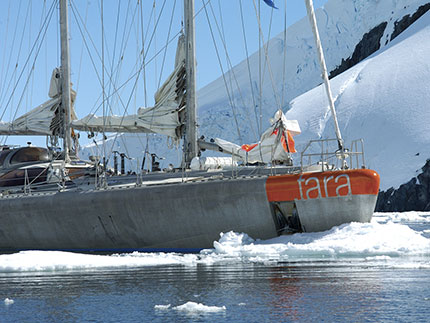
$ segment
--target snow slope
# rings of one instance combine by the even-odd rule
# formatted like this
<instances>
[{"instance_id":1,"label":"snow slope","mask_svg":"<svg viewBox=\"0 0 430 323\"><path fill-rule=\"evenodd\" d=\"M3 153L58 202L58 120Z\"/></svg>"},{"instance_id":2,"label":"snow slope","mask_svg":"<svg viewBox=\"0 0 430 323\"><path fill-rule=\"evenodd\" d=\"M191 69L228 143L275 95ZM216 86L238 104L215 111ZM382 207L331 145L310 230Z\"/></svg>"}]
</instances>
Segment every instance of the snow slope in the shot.
<instances>
[{"instance_id":1,"label":"snow slope","mask_svg":"<svg viewBox=\"0 0 430 323\"><path fill-rule=\"evenodd\" d=\"M346 142L361 137L365 138L367 166L379 171L382 178L381 188L396 187L413 177L430 155L425 148L430 138L424 126L430 121L430 116L425 104L429 102L429 65L425 56L430 57L428 26L428 13L392 42L388 42L398 20L413 12L430 0L329 0L324 7L316 12L328 68L332 70L353 53L356 46L365 33L384 22L388 23L380 41L382 48L370 58L333 79L333 85L342 133ZM302 135L295 137L299 150L310 139L335 137L322 86L313 88L321 83L319 66L316 59L315 46L308 20L306 16L300 21L289 27L285 44L283 32L268 42L268 55L273 77L272 82L267 62L262 62L263 73L261 102L259 96L259 52L250 56L251 82L249 77L246 59L226 75L227 84L231 84L228 95L221 77L198 92L200 134L208 138L219 137L238 143L251 143L257 140L261 131L269 126L269 119L279 107L288 112L287 117L299 120L303 131ZM119 150L141 159L145 148L167 159L160 164L166 168L168 161L178 166L181 159L181 151L167 148L166 139L153 135L130 135L126 134L113 144L113 140L108 140L108 150ZM92 154L100 154L92 144L83 150L81 157L86 158ZM129 167L134 167L140 161L132 160ZM229 94L234 104L233 110L230 105ZM286 56L284 73L284 51Z\"/></svg>"},{"instance_id":2,"label":"snow slope","mask_svg":"<svg viewBox=\"0 0 430 323\"><path fill-rule=\"evenodd\" d=\"M233 113L223 81L221 77L199 91L198 95L200 132L214 137L225 136L226 128L232 129L230 137L226 139L240 143L255 142L259 137L257 123L260 103L262 112L262 129L268 128L268 121L279 107L287 110L289 101L322 83L320 76L321 72L317 59L314 40L309 23L308 18L304 18L288 28L285 45L283 32L271 39L268 44L268 62L262 61L262 102L259 101L259 74L260 56L265 58L264 52L260 53L256 52L248 59L251 69L253 93L255 99L253 101L247 63L245 59L226 75L227 82L233 84L229 90L235 106ZM404 16L413 13L422 5L429 2L428 0L397 0L393 1L343 0L329 0L323 8L316 10L317 21L329 71L334 69L345 59L351 56L354 51L355 47L366 33L383 22L388 22L380 42L383 47L388 40L394 29L394 24ZM237 133L234 118L234 113L240 126L242 141ZM285 73L283 72L284 62L284 50L285 54ZM273 83L270 75L270 70L273 74ZM235 77L240 88L240 92L236 84ZM213 111L217 112L215 118Z\"/></svg>"},{"instance_id":3,"label":"snow slope","mask_svg":"<svg viewBox=\"0 0 430 323\"><path fill-rule=\"evenodd\" d=\"M430 134L428 127L430 120L430 41L430 12L428 12L389 45L332 80L333 94L336 99L335 103L342 134L346 142L363 137L365 141L367 166L376 170L381 176L381 188L386 189L392 186L396 187L414 177L430 155ZM297 138L298 146L313 138L334 138L334 128L323 86L319 86L293 100L290 109L286 114L287 118L299 120L303 133Z\"/></svg>"}]
</instances>

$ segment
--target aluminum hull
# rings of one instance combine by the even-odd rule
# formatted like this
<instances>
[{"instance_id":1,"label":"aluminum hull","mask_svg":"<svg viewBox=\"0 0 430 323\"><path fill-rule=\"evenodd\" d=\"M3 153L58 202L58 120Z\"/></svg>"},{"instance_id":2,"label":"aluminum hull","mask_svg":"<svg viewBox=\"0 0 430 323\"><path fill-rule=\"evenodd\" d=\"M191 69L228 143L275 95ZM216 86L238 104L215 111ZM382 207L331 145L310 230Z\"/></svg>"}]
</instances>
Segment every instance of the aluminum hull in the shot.
<instances>
[{"instance_id":1,"label":"aluminum hull","mask_svg":"<svg viewBox=\"0 0 430 323\"><path fill-rule=\"evenodd\" d=\"M370 194L350 195L336 197L300 199L288 194L279 201L273 200L273 181L281 183L281 190L297 183L297 175L283 175L279 176L261 175L263 176L220 179L204 179L194 182L159 184L125 185L112 188L94 190L72 189L62 192L51 192L22 195L13 194L0 198L0 251L5 252L34 249L43 250L103 251L160 250L195 250L213 247L213 242L219 239L221 232L233 231L246 233L255 239L267 239L278 236L282 231L282 223L274 211L274 203L295 203L304 231L319 231L328 230L334 225L355 221L362 222L370 221L376 201L374 189ZM292 214L282 214L286 218ZM323 204L323 208L319 207L318 203Z\"/></svg>"}]
</instances>

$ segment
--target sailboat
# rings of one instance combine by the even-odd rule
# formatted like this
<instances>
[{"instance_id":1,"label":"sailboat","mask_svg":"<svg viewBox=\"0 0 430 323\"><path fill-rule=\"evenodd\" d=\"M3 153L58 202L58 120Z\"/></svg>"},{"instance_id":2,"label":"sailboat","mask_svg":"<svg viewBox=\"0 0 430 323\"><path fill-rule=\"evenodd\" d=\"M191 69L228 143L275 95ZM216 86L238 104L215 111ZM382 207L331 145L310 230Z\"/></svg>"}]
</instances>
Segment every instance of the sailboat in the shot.
<instances>
[{"instance_id":1,"label":"sailboat","mask_svg":"<svg viewBox=\"0 0 430 323\"><path fill-rule=\"evenodd\" d=\"M51 135L56 132L63 139L64 149L56 154L42 149L5 147L0 154L0 161L5 169L14 168L24 174L21 185L5 185L0 197L0 252L34 249L103 252L148 251L160 250L179 251L195 251L212 246L222 232L234 231L246 233L255 239L268 239L284 234L327 230L334 226L351 222L369 222L373 213L379 188L379 175L374 171L366 168L358 161L365 155L358 149L346 150L340 133L332 100L330 101L337 137L334 141L338 147L333 153L326 150L329 140L313 140L308 147L315 144L323 147L319 153L307 148L301 153L301 166L291 165L291 154L295 152L293 136L300 133L300 127L296 122L286 119L281 110L277 112L270 127L256 144L240 146L221 139L210 141L198 139L196 118L194 26L194 0L184 0L184 35L179 37L175 63L175 69L157 93L154 107L140 110L136 114L125 117L100 117L89 115L79 120L75 118L73 106L74 95L70 85L70 65L68 37L68 0L60 0L61 50L61 68L54 71L50 89L51 100L10 124L1 124L0 133ZM154 132L184 140L184 160L179 171L154 172L132 176L109 176L107 167L100 159L84 162L79 160L73 147L73 133L78 130L85 131ZM199 150L211 149L230 154L227 158L199 158ZM319 49L320 44L311 0L305 0ZM320 48L319 55L329 100L331 95L323 54ZM73 176L73 168L82 170ZM332 163L333 159L339 162L338 168ZM4 179L6 171L0 174L0 180ZM17 158L17 154L32 158ZM29 127L29 120L36 125Z\"/></svg>"}]
</instances>

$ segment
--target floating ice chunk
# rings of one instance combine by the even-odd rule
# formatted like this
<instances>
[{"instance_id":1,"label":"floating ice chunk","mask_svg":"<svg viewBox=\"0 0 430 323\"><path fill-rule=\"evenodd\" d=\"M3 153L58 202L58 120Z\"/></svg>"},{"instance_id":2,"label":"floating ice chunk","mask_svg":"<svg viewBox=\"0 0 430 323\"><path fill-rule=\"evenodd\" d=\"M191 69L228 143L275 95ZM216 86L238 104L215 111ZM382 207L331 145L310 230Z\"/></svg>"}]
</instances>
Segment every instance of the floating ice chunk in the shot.
<instances>
[{"instance_id":1,"label":"floating ice chunk","mask_svg":"<svg viewBox=\"0 0 430 323\"><path fill-rule=\"evenodd\" d=\"M203 304L189 301L190 302L185 303L185 304L174 307L175 310L184 312L192 314L194 313L197 314L205 313L220 312L226 311L226 307L224 306L219 307L215 306L207 306Z\"/></svg>"},{"instance_id":2,"label":"floating ice chunk","mask_svg":"<svg viewBox=\"0 0 430 323\"><path fill-rule=\"evenodd\" d=\"M393 259L389 256L369 256L371 257L366 257L365 260L368 261L380 261L389 260Z\"/></svg>"},{"instance_id":3,"label":"floating ice chunk","mask_svg":"<svg viewBox=\"0 0 430 323\"><path fill-rule=\"evenodd\" d=\"M21 251L20 253L0 255L0 272L40 272L80 270L92 270L107 269L130 268L166 265L179 265L192 266L196 265L197 256L192 254L158 253L136 253L116 255L96 255L54 251Z\"/></svg>"},{"instance_id":4,"label":"floating ice chunk","mask_svg":"<svg viewBox=\"0 0 430 323\"><path fill-rule=\"evenodd\" d=\"M220 243L226 246L226 245L233 246L246 245L250 244L254 242L254 239L253 239L246 234L244 233L236 233L232 231L225 233L221 233L220 236L219 243Z\"/></svg>"},{"instance_id":5,"label":"floating ice chunk","mask_svg":"<svg viewBox=\"0 0 430 323\"><path fill-rule=\"evenodd\" d=\"M154 309L159 310L168 310L171 306L171 304L166 304L168 305L156 305L155 304Z\"/></svg>"},{"instance_id":6,"label":"floating ice chunk","mask_svg":"<svg viewBox=\"0 0 430 323\"><path fill-rule=\"evenodd\" d=\"M15 300L7 298L4 300L4 304L7 306L11 305L15 302L13 301Z\"/></svg>"},{"instance_id":7,"label":"floating ice chunk","mask_svg":"<svg viewBox=\"0 0 430 323\"><path fill-rule=\"evenodd\" d=\"M430 213L428 212L408 211L410 212L402 212L378 213L378 212L374 214L373 221L380 223L394 222L395 223L426 223L430 222Z\"/></svg>"}]
</instances>

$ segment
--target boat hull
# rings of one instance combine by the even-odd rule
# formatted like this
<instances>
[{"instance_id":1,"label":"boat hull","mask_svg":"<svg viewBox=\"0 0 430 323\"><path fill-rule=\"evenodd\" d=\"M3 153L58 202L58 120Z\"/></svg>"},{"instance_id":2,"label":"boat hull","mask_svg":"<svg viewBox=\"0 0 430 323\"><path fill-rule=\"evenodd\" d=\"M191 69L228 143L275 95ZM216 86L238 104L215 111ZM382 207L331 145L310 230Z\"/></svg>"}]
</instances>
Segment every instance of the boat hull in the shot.
<instances>
[{"instance_id":1,"label":"boat hull","mask_svg":"<svg viewBox=\"0 0 430 323\"><path fill-rule=\"evenodd\" d=\"M265 176L213 180L207 179L195 182L155 185L128 186L123 188L112 188L97 190L74 190L62 192L3 197L0 200L0 251L4 252L33 249L44 250L68 250L79 251L116 252L138 250L163 250L194 251L204 248L211 248L222 232L234 231L246 233L255 239L267 239L278 236L282 231L282 224L273 206L280 203L295 204L303 231L321 231L329 229L333 226L352 221L369 222L376 202L376 193L366 194L345 194L342 187L337 191L341 196L323 196L314 198L308 187L302 181L307 175L297 175ZM299 184L305 192L305 198L301 199L289 193L289 189ZM343 185L341 180L332 184Z\"/></svg>"},{"instance_id":2,"label":"boat hull","mask_svg":"<svg viewBox=\"0 0 430 323\"><path fill-rule=\"evenodd\" d=\"M104 251L155 249L165 249L174 250L211 248L222 232L234 231L245 232L256 238L267 239L277 235L277 231L265 190L265 177L250 179L207 181L195 183L187 183L77 192L60 192L53 194L15 198L3 198L0 202L2 211L0 215L0 249L7 250L40 249Z\"/></svg>"}]
</instances>

